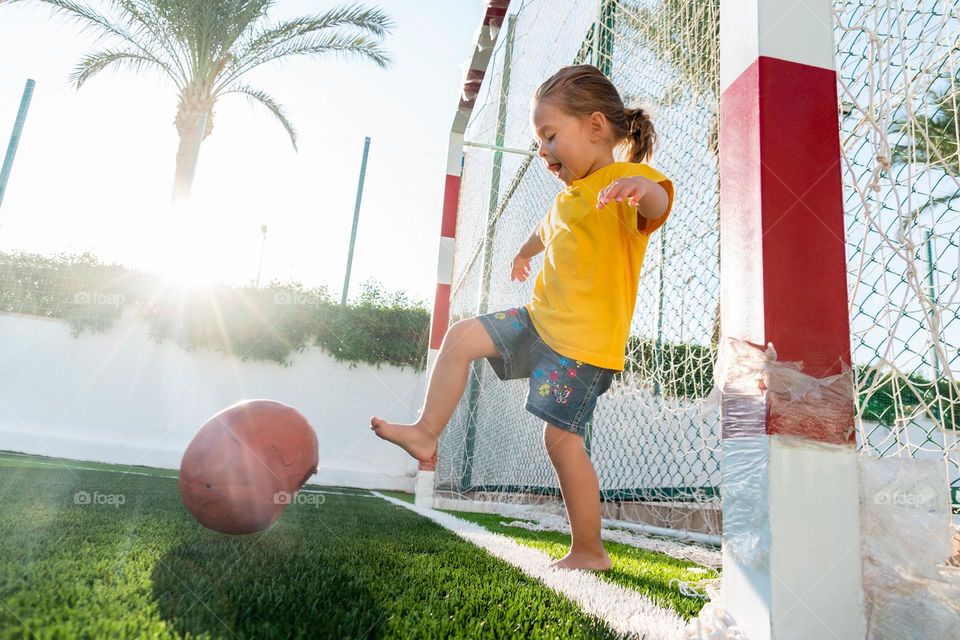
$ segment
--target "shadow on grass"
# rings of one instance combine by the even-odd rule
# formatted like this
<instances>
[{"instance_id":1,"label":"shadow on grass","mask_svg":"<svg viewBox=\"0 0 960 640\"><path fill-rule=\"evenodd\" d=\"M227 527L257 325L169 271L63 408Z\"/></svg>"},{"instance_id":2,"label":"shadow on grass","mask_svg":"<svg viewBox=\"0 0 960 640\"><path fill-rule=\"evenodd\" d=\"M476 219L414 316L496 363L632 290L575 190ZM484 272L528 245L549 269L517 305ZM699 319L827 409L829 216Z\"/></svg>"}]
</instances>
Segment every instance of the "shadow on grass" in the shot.
<instances>
[{"instance_id":1,"label":"shadow on grass","mask_svg":"<svg viewBox=\"0 0 960 640\"><path fill-rule=\"evenodd\" d=\"M275 527L266 533L235 537L199 530L196 535L164 554L157 562L152 575L153 595L161 617L185 637L237 638L352 637L379 637L379 628L386 617L375 596L338 563L326 558L313 539L300 529Z\"/></svg>"}]
</instances>

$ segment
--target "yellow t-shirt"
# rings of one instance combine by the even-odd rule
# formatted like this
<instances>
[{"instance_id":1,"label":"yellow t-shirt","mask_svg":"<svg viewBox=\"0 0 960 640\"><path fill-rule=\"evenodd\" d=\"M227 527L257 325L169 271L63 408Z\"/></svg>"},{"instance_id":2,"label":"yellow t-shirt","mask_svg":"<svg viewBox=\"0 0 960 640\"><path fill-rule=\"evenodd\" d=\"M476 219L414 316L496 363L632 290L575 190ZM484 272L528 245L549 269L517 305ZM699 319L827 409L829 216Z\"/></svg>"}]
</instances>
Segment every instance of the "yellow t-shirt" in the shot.
<instances>
[{"instance_id":1,"label":"yellow t-shirt","mask_svg":"<svg viewBox=\"0 0 960 640\"><path fill-rule=\"evenodd\" d=\"M660 172L643 163L614 162L565 187L537 229L545 248L544 264L535 282L533 297L527 307L534 327L547 345L564 356L603 368L624 370L625 352L637 296L638 282L649 236L667 220L674 197L672 182ZM610 202L602 209L596 209L598 193L616 179L636 175L643 176L660 184L668 194L668 208L660 218L650 220L638 215L636 208L623 203Z\"/></svg>"}]
</instances>

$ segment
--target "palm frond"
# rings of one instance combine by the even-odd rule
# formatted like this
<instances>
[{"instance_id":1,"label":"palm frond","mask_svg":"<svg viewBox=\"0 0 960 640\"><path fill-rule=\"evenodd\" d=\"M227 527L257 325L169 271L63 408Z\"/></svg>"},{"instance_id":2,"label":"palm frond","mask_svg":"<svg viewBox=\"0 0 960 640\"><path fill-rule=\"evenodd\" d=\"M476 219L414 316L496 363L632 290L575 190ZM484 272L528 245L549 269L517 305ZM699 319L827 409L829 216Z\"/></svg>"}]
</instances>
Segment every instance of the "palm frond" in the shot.
<instances>
[{"instance_id":1,"label":"palm frond","mask_svg":"<svg viewBox=\"0 0 960 640\"><path fill-rule=\"evenodd\" d=\"M158 23L163 25L169 39L177 44L187 67L190 71L190 83L210 88L219 81L235 56L239 41L264 17L267 10L274 4L273 0L194 0L187 2L180 0L113 0L117 2L133 2L141 5L148 4ZM226 86L228 82L221 82L219 86Z\"/></svg>"},{"instance_id":2,"label":"palm frond","mask_svg":"<svg viewBox=\"0 0 960 640\"><path fill-rule=\"evenodd\" d=\"M313 35L277 46L259 58L256 62L244 66L240 63L235 64L230 74L224 78L215 91L219 91L219 87L235 79L240 75L269 62L290 56L332 53L347 56L360 56L372 61L380 68L387 68L392 61L384 48L382 48L379 42L366 36L334 33L325 33Z\"/></svg>"},{"instance_id":3,"label":"palm frond","mask_svg":"<svg viewBox=\"0 0 960 640\"><path fill-rule=\"evenodd\" d=\"M158 11L158 3L147 0L112 0L113 4L120 9L127 20L128 27L132 29L136 28L138 36L146 36L157 46L166 52L170 66L175 67L181 80L177 84L178 88L182 88L189 80L190 76L186 65L187 59L179 41L175 38L169 24L163 18Z\"/></svg>"},{"instance_id":4,"label":"palm frond","mask_svg":"<svg viewBox=\"0 0 960 640\"><path fill-rule=\"evenodd\" d=\"M115 21L91 8L70 0L33 0L34 2L49 6L53 11L64 14L68 17L73 18L80 24L81 32L92 30L97 33L97 40L113 35L139 48L141 47L132 34ZM6 0L10 4L27 1L25 0Z\"/></svg>"},{"instance_id":5,"label":"palm frond","mask_svg":"<svg viewBox=\"0 0 960 640\"><path fill-rule=\"evenodd\" d=\"M386 35L395 26L389 16L379 9L369 9L356 4L335 8L323 14L296 18L262 30L252 35L250 40L243 45L242 51L253 53L265 51L278 44L287 40L319 31L347 27L352 27L379 37Z\"/></svg>"},{"instance_id":6,"label":"palm frond","mask_svg":"<svg viewBox=\"0 0 960 640\"><path fill-rule=\"evenodd\" d=\"M336 33L323 33L302 38L271 49L267 55L261 60L260 65L280 58L297 55L331 52L335 52L350 55L360 55L366 57L382 68L388 67L391 61L386 51L382 49L379 42L363 35L356 35Z\"/></svg>"},{"instance_id":7,"label":"palm frond","mask_svg":"<svg viewBox=\"0 0 960 640\"><path fill-rule=\"evenodd\" d=\"M285 109L271 96L262 90L255 89L247 85L240 84L232 87L220 93L220 95L224 95L232 93L238 93L247 96L251 103L259 102L265 106L280 122L288 134L295 151L298 150L296 131L287 117Z\"/></svg>"},{"instance_id":8,"label":"palm frond","mask_svg":"<svg viewBox=\"0 0 960 640\"><path fill-rule=\"evenodd\" d=\"M280 56L272 55L275 50L302 44L311 38L317 38L332 30L345 27L351 28L380 37L390 32L394 25L389 16L379 9L367 9L357 5L334 8L322 15L299 17L253 33L250 38L235 49L236 63L222 83L225 86L248 71ZM390 61L384 50L373 51L372 60L382 68L386 67Z\"/></svg>"},{"instance_id":9,"label":"palm frond","mask_svg":"<svg viewBox=\"0 0 960 640\"><path fill-rule=\"evenodd\" d=\"M165 63L155 58L133 51L102 50L97 52L86 54L77 65L70 78L78 89L96 74L108 67L115 64L121 66L125 66L134 71L138 71L144 68L155 68L168 75L176 82L175 74Z\"/></svg>"},{"instance_id":10,"label":"palm frond","mask_svg":"<svg viewBox=\"0 0 960 640\"><path fill-rule=\"evenodd\" d=\"M112 37L118 38L134 49L140 52L143 58L152 60L156 63L164 66L155 50L156 46L162 46L161 42L155 39L149 40L144 40L142 28L132 22L128 21L129 26L137 30L132 31L120 20L114 19L87 6L71 0L33 0L33 1L50 7L53 12L62 14L67 17L76 20L79 24L81 32L93 31L97 42L105 38ZM6 0L11 4L26 0ZM78 76L75 72L71 78ZM175 82L177 77L171 75Z\"/></svg>"}]
</instances>

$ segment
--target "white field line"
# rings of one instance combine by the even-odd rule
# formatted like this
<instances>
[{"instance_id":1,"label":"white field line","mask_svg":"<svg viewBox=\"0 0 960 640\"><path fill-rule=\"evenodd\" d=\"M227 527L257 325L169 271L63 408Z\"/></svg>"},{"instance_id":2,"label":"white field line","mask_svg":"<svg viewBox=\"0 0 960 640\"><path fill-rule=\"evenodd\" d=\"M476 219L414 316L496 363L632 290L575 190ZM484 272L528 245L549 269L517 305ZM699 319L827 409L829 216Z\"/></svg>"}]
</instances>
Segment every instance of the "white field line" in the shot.
<instances>
[{"instance_id":1,"label":"white field line","mask_svg":"<svg viewBox=\"0 0 960 640\"><path fill-rule=\"evenodd\" d=\"M126 475L135 475L159 478L178 479L178 476L161 475L153 473L148 473L132 471L126 471L118 469L100 468L93 468L60 463L54 463L25 458L27 465L40 465L71 470L83 470L99 472L119 473Z\"/></svg>"},{"instance_id":2,"label":"white field line","mask_svg":"<svg viewBox=\"0 0 960 640\"><path fill-rule=\"evenodd\" d=\"M551 559L546 553L521 544L501 534L491 532L478 525L437 510L421 507L372 491L373 495L413 511L432 520L466 540L483 548L491 554L515 566L531 577L573 601L586 613L600 618L612 629L621 634L630 634L639 639L648 640L676 640L684 638L684 621L674 612L661 607L639 592L602 580L589 571L554 569L550 568Z\"/></svg>"}]
</instances>

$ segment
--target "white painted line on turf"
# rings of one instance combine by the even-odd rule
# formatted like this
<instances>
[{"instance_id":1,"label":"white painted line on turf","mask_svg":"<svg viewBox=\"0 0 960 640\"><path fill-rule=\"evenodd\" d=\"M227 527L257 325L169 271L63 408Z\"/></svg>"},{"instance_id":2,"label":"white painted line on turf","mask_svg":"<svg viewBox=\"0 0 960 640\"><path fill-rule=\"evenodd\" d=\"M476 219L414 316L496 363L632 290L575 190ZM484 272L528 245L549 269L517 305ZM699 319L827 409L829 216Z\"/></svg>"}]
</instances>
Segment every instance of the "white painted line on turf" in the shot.
<instances>
[{"instance_id":1,"label":"white painted line on turf","mask_svg":"<svg viewBox=\"0 0 960 640\"><path fill-rule=\"evenodd\" d=\"M572 600L586 613L599 617L612 629L623 634L634 634L644 640L668 639L673 640L684 638L684 621L675 613L659 606L647 597L633 590L602 580L589 571L552 569L548 566L553 561L546 553L519 543L504 535L492 532L478 525L437 510L421 507L372 491L374 495L415 512L434 521L462 538L483 548L493 555L512 564L550 588Z\"/></svg>"}]
</instances>

